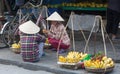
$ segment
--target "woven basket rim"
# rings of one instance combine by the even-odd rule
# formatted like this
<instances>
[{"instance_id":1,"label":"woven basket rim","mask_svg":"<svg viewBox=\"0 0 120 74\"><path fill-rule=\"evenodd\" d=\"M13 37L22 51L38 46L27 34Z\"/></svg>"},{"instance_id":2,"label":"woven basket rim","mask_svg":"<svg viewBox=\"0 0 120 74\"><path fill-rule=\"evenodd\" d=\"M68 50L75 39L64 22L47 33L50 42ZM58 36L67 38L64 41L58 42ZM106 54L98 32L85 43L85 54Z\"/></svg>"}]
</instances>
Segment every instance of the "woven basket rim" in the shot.
<instances>
[{"instance_id":1,"label":"woven basket rim","mask_svg":"<svg viewBox=\"0 0 120 74\"><path fill-rule=\"evenodd\" d=\"M109 72L113 70L115 66L111 66L113 67L109 67L104 69L97 69L89 67L85 67L85 71L86 70L90 72L97 72L95 73L102 72Z\"/></svg>"},{"instance_id":2,"label":"woven basket rim","mask_svg":"<svg viewBox=\"0 0 120 74\"><path fill-rule=\"evenodd\" d=\"M96 70L96 68L86 67L84 67L88 69L92 69ZM116 65L112 66L105 69L111 68L114 68L115 66Z\"/></svg>"},{"instance_id":3,"label":"woven basket rim","mask_svg":"<svg viewBox=\"0 0 120 74\"><path fill-rule=\"evenodd\" d=\"M82 64L83 63L65 63L57 62L57 63L60 67L70 69L75 70L81 68Z\"/></svg>"},{"instance_id":4,"label":"woven basket rim","mask_svg":"<svg viewBox=\"0 0 120 74\"><path fill-rule=\"evenodd\" d=\"M83 64L83 62L73 63L69 63L57 62L57 64L62 65L70 65L73 66L71 65Z\"/></svg>"},{"instance_id":5,"label":"woven basket rim","mask_svg":"<svg viewBox=\"0 0 120 74\"><path fill-rule=\"evenodd\" d=\"M13 47L9 48L14 52L16 53L20 53L21 52L20 48L11 48Z\"/></svg>"}]
</instances>

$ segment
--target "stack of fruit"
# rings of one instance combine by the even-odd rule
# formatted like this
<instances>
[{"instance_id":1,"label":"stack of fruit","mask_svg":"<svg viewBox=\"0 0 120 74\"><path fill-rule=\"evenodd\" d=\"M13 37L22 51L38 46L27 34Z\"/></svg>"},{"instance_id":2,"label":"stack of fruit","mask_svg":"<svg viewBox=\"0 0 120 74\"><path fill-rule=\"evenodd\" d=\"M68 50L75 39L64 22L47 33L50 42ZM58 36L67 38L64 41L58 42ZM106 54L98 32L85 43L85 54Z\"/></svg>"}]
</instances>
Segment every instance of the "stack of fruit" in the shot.
<instances>
[{"instance_id":1,"label":"stack of fruit","mask_svg":"<svg viewBox=\"0 0 120 74\"><path fill-rule=\"evenodd\" d=\"M79 2L81 3L77 2L79 3L62 3L61 6L65 7L63 6L74 7L97 7L98 8L107 7L107 3L102 3L90 2Z\"/></svg>"},{"instance_id":2,"label":"stack of fruit","mask_svg":"<svg viewBox=\"0 0 120 74\"><path fill-rule=\"evenodd\" d=\"M113 69L115 65L114 60L113 62L112 58L108 58L107 56L101 55L96 55L98 56L94 56L92 59L84 61L84 65L86 70L93 72L104 72L107 71L105 72L109 71L113 70Z\"/></svg>"},{"instance_id":3,"label":"stack of fruit","mask_svg":"<svg viewBox=\"0 0 120 74\"><path fill-rule=\"evenodd\" d=\"M72 3L68 3L64 2L61 4L56 4L52 5L48 4L47 7L49 8L53 8L66 7L92 7L95 8L93 7L98 8L106 8L107 7L107 3L103 3L89 2L84 2Z\"/></svg>"},{"instance_id":4,"label":"stack of fruit","mask_svg":"<svg viewBox=\"0 0 120 74\"><path fill-rule=\"evenodd\" d=\"M92 60L92 59L84 62L85 67L88 67L98 69L103 69L107 68L112 67L115 65L112 59L105 56L104 56L100 59L96 59Z\"/></svg>"},{"instance_id":5,"label":"stack of fruit","mask_svg":"<svg viewBox=\"0 0 120 74\"><path fill-rule=\"evenodd\" d=\"M83 58L85 58L88 54L85 53L84 55L81 51L81 54L80 52L72 51L68 53L67 56L59 56L59 57L58 61L62 63L67 63L71 64L80 62Z\"/></svg>"},{"instance_id":6,"label":"stack of fruit","mask_svg":"<svg viewBox=\"0 0 120 74\"><path fill-rule=\"evenodd\" d=\"M11 46L13 52L18 53L20 53L20 47L21 49L20 43L16 43L12 44L12 48Z\"/></svg>"}]
</instances>

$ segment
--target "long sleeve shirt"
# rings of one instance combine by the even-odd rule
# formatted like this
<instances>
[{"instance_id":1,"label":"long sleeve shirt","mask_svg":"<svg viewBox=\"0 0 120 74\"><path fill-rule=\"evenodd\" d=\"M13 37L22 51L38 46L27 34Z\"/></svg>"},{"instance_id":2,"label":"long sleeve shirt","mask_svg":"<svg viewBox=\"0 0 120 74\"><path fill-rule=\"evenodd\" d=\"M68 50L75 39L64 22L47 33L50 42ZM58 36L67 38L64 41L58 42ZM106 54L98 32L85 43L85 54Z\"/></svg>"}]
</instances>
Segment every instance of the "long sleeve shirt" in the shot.
<instances>
[{"instance_id":1,"label":"long sleeve shirt","mask_svg":"<svg viewBox=\"0 0 120 74\"><path fill-rule=\"evenodd\" d=\"M63 24L58 24L58 26L57 27L55 25L51 25L50 32L48 34L49 37L54 38L59 40L61 38L62 41L62 43L66 44L66 45L70 45L70 39L66 31L65 28ZM62 37L62 38L61 37Z\"/></svg>"},{"instance_id":2,"label":"long sleeve shirt","mask_svg":"<svg viewBox=\"0 0 120 74\"><path fill-rule=\"evenodd\" d=\"M45 40L45 38L38 34L20 34L21 50L22 57L24 61L28 61L31 62L39 59L39 50L38 46L39 42L44 42Z\"/></svg>"}]
</instances>

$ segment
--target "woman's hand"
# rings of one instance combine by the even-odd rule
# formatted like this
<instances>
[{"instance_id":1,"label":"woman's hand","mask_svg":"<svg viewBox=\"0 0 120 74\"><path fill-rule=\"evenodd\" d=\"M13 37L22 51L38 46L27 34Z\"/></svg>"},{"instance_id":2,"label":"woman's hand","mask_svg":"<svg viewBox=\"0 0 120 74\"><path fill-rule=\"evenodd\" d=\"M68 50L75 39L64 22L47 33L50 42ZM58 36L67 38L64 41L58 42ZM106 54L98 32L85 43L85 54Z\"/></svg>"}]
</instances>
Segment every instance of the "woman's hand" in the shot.
<instances>
[{"instance_id":1,"label":"woman's hand","mask_svg":"<svg viewBox=\"0 0 120 74\"><path fill-rule=\"evenodd\" d=\"M41 30L43 31L43 33L47 34L49 31L45 29Z\"/></svg>"}]
</instances>

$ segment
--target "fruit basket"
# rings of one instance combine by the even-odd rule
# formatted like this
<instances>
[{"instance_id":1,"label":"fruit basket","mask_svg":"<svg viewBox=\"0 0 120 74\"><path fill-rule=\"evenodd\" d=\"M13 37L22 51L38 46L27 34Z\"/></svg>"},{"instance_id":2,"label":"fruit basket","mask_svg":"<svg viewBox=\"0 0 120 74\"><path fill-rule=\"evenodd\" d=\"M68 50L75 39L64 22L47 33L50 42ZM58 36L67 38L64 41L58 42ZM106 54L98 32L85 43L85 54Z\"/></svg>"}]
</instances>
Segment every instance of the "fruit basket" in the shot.
<instances>
[{"instance_id":1,"label":"fruit basket","mask_svg":"<svg viewBox=\"0 0 120 74\"><path fill-rule=\"evenodd\" d=\"M19 54L20 54L21 50L20 52L20 48L11 48L14 53Z\"/></svg>"},{"instance_id":2,"label":"fruit basket","mask_svg":"<svg viewBox=\"0 0 120 74\"><path fill-rule=\"evenodd\" d=\"M51 44L47 43L45 43L44 48L45 49L52 47L51 46Z\"/></svg>"},{"instance_id":3,"label":"fruit basket","mask_svg":"<svg viewBox=\"0 0 120 74\"><path fill-rule=\"evenodd\" d=\"M110 67L103 69L98 69L87 67L85 67L86 71L96 73L102 73L111 72L114 68L114 66L111 67Z\"/></svg>"},{"instance_id":4,"label":"fruit basket","mask_svg":"<svg viewBox=\"0 0 120 74\"><path fill-rule=\"evenodd\" d=\"M108 58L107 56L101 55L96 55L98 56L94 56L92 59L85 61L84 62L85 70L89 72L99 73L103 73L110 72L114 69L115 65L113 60L111 59L113 58Z\"/></svg>"},{"instance_id":5,"label":"fruit basket","mask_svg":"<svg viewBox=\"0 0 120 74\"><path fill-rule=\"evenodd\" d=\"M73 63L68 63L58 62L56 63L60 65L60 67L70 69L76 69L74 70L81 68L85 67L84 66L84 63L83 62Z\"/></svg>"},{"instance_id":6,"label":"fruit basket","mask_svg":"<svg viewBox=\"0 0 120 74\"><path fill-rule=\"evenodd\" d=\"M88 54L85 53L84 55L81 51L81 53L74 51L72 51L68 53L67 56L60 56L59 55L57 64L61 66L60 67L71 69L75 69L84 68L83 58L84 60L85 56L86 58Z\"/></svg>"},{"instance_id":7,"label":"fruit basket","mask_svg":"<svg viewBox=\"0 0 120 74\"><path fill-rule=\"evenodd\" d=\"M21 52L20 49L20 43L16 43L12 44L11 50L15 53L18 54Z\"/></svg>"},{"instance_id":8,"label":"fruit basket","mask_svg":"<svg viewBox=\"0 0 120 74\"><path fill-rule=\"evenodd\" d=\"M48 38L46 38L45 45L44 44L44 49L50 48L51 47L51 43L50 45Z\"/></svg>"}]
</instances>

